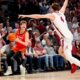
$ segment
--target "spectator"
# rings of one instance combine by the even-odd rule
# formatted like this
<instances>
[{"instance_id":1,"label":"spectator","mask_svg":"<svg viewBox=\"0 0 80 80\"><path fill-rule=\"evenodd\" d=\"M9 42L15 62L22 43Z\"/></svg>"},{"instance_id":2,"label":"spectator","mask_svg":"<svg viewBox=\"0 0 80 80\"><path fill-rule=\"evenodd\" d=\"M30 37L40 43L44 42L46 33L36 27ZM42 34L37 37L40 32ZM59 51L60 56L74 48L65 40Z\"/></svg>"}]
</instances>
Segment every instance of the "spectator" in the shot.
<instances>
[{"instance_id":1,"label":"spectator","mask_svg":"<svg viewBox=\"0 0 80 80\"><path fill-rule=\"evenodd\" d=\"M49 37L52 41L52 45L54 46L57 45L56 36L55 38L54 33L50 28L48 32L49 33Z\"/></svg>"},{"instance_id":2,"label":"spectator","mask_svg":"<svg viewBox=\"0 0 80 80\"><path fill-rule=\"evenodd\" d=\"M72 27L72 24L71 17L67 17L67 21L69 29L73 28Z\"/></svg>"},{"instance_id":3,"label":"spectator","mask_svg":"<svg viewBox=\"0 0 80 80\"><path fill-rule=\"evenodd\" d=\"M75 17L73 17L72 22L73 23L72 28L76 28L75 29L79 27L78 24L79 24L77 18Z\"/></svg>"},{"instance_id":4,"label":"spectator","mask_svg":"<svg viewBox=\"0 0 80 80\"><path fill-rule=\"evenodd\" d=\"M35 41L41 40L40 39L40 33L38 32L34 32L33 34Z\"/></svg>"},{"instance_id":5,"label":"spectator","mask_svg":"<svg viewBox=\"0 0 80 80\"><path fill-rule=\"evenodd\" d=\"M79 5L80 1L77 2L77 6L75 10L75 11L78 21L80 21L80 3Z\"/></svg>"},{"instance_id":6,"label":"spectator","mask_svg":"<svg viewBox=\"0 0 80 80\"><path fill-rule=\"evenodd\" d=\"M43 3L40 3L40 10L41 14L46 14L48 12L49 6L45 3L41 2Z\"/></svg>"},{"instance_id":7,"label":"spectator","mask_svg":"<svg viewBox=\"0 0 80 80\"><path fill-rule=\"evenodd\" d=\"M46 46L46 41L49 37L48 33L47 33L43 34L42 38L43 36L42 41L42 45L45 46Z\"/></svg>"},{"instance_id":8,"label":"spectator","mask_svg":"<svg viewBox=\"0 0 80 80\"><path fill-rule=\"evenodd\" d=\"M54 56L56 56L57 55L54 50L52 46L52 44L51 40L48 39L46 40L46 44L45 48L47 52L46 57L46 61L45 59L46 63L46 67L48 68L52 68L53 69L54 68L53 57ZM57 56L55 59L56 63L58 60ZM50 60L50 67L49 64L49 58Z\"/></svg>"},{"instance_id":9,"label":"spectator","mask_svg":"<svg viewBox=\"0 0 80 80\"><path fill-rule=\"evenodd\" d=\"M71 31L73 35L73 39L74 41L79 40L79 35L77 29L72 28Z\"/></svg>"},{"instance_id":10,"label":"spectator","mask_svg":"<svg viewBox=\"0 0 80 80\"><path fill-rule=\"evenodd\" d=\"M75 29L75 33L73 35L75 40L79 40L79 35L77 29Z\"/></svg>"},{"instance_id":11,"label":"spectator","mask_svg":"<svg viewBox=\"0 0 80 80\"><path fill-rule=\"evenodd\" d=\"M26 53L27 57L26 55L27 61L28 65L29 63L28 73L32 73L33 71L33 57L37 56L34 54L36 54L33 48L32 47L32 42L30 41L27 48L27 55Z\"/></svg>"},{"instance_id":12,"label":"spectator","mask_svg":"<svg viewBox=\"0 0 80 80\"><path fill-rule=\"evenodd\" d=\"M75 43L76 46L79 54L80 54L80 41L78 40L76 40Z\"/></svg>"},{"instance_id":13,"label":"spectator","mask_svg":"<svg viewBox=\"0 0 80 80\"><path fill-rule=\"evenodd\" d=\"M78 53L77 44L76 46L75 41L73 41L72 46L73 44L72 51L72 55L78 59L80 60L80 54Z\"/></svg>"},{"instance_id":14,"label":"spectator","mask_svg":"<svg viewBox=\"0 0 80 80\"><path fill-rule=\"evenodd\" d=\"M3 58L2 56L2 61L3 61L6 69L6 73L5 71L4 75L8 75L12 74L11 67L12 63L11 65L11 57L13 54L11 52L12 47L14 46L14 42L11 42L11 43L3 46L0 50L0 54L4 55L2 54L6 53L7 57L8 58Z\"/></svg>"},{"instance_id":15,"label":"spectator","mask_svg":"<svg viewBox=\"0 0 80 80\"><path fill-rule=\"evenodd\" d=\"M78 33L79 40L80 42L80 25L77 29Z\"/></svg>"},{"instance_id":16,"label":"spectator","mask_svg":"<svg viewBox=\"0 0 80 80\"><path fill-rule=\"evenodd\" d=\"M0 23L0 34L3 29L3 23Z\"/></svg>"},{"instance_id":17,"label":"spectator","mask_svg":"<svg viewBox=\"0 0 80 80\"><path fill-rule=\"evenodd\" d=\"M34 57L35 63L35 64L40 71L41 71L41 69L42 63L40 63L45 61L46 48L45 50L44 46L43 48L40 41L37 41L34 48L36 55L35 59Z\"/></svg>"},{"instance_id":18,"label":"spectator","mask_svg":"<svg viewBox=\"0 0 80 80\"><path fill-rule=\"evenodd\" d=\"M44 25L44 21L42 19L39 23L40 24L36 27L39 31L41 35L43 33L47 30L46 29Z\"/></svg>"},{"instance_id":19,"label":"spectator","mask_svg":"<svg viewBox=\"0 0 80 80\"><path fill-rule=\"evenodd\" d=\"M15 29L14 27L13 32L16 32L17 31L19 27L19 23L17 21L15 24Z\"/></svg>"},{"instance_id":20,"label":"spectator","mask_svg":"<svg viewBox=\"0 0 80 80\"><path fill-rule=\"evenodd\" d=\"M0 50L6 43L3 39L1 35L0 36Z\"/></svg>"},{"instance_id":21,"label":"spectator","mask_svg":"<svg viewBox=\"0 0 80 80\"><path fill-rule=\"evenodd\" d=\"M54 32L54 35L56 39L57 45L60 45L60 37L56 34L58 33Z\"/></svg>"}]
</instances>

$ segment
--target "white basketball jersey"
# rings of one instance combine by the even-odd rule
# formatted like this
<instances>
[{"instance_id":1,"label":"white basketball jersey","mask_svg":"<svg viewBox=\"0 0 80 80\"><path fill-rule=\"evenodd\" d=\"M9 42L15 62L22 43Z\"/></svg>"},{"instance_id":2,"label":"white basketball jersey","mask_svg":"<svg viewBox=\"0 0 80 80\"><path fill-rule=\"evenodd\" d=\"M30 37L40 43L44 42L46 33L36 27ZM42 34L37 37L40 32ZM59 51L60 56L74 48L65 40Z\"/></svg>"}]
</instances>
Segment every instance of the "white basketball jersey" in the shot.
<instances>
[{"instance_id":1,"label":"white basketball jersey","mask_svg":"<svg viewBox=\"0 0 80 80\"><path fill-rule=\"evenodd\" d=\"M68 39L72 38L72 34L68 27L64 14L60 12L56 12L58 13L51 13L55 16L55 20L53 21L52 22L54 28L59 36L62 37L64 36L64 38L68 38Z\"/></svg>"}]
</instances>

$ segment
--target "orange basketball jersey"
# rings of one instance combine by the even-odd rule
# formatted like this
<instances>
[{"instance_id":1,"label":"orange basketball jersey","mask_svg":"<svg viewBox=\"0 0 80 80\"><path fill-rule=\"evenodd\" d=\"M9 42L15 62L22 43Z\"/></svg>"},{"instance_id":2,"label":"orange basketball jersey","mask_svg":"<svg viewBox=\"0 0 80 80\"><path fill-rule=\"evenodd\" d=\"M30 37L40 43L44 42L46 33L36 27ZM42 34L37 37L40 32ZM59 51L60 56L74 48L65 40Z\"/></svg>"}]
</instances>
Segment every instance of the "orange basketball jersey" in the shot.
<instances>
[{"instance_id":1,"label":"orange basketball jersey","mask_svg":"<svg viewBox=\"0 0 80 80\"><path fill-rule=\"evenodd\" d=\"M15 52L19 52L18 51L24 52L26 50L26 46L18 42L16 42L15 48L14 46L12 50ZM25 42L25 37L26 31L22 34L20 34L20 30L19 29L16 33L16 37L20 39L21 41Z\"/></svg>"}]
</instances>

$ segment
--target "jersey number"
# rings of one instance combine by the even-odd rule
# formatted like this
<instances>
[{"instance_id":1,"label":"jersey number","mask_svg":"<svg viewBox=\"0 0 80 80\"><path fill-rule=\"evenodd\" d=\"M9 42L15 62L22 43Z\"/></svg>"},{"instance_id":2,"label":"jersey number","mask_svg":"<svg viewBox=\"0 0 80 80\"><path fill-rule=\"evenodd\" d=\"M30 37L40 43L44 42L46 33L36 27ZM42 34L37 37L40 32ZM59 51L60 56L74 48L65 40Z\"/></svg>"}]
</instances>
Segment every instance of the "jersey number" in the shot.
<instances>
[{"instance_id":1,"label":"jersey number","mask_svg":"<svg viewBox=\"0 0 80 80\"><path fill-rule=\"evenodd\" d=\"M60 18L63 23L64 21L64 20L61 16Z\"/></svg>"}]
</instances>

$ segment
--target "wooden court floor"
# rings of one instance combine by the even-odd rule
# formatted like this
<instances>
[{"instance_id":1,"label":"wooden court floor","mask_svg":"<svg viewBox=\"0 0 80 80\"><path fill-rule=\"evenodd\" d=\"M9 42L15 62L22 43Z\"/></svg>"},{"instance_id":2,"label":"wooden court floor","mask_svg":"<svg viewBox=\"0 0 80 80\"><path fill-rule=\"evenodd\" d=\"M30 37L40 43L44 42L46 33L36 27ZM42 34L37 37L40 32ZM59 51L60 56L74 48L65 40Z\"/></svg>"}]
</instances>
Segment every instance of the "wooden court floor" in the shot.
<instances>
[{"instance_id":1,"label":"wooden court floor","mask_svg":"<svg viewBox=\"0 0 80 80\"><path fill-rule=\"evenodd\" d=\"M42 73L30 74L22 75L10 76L0 77L0 80L80 80L80 70L76 71L76 73L72 74L71 75L70 71L62 71L54 72Z\"/></svg>"}]
</instances>

